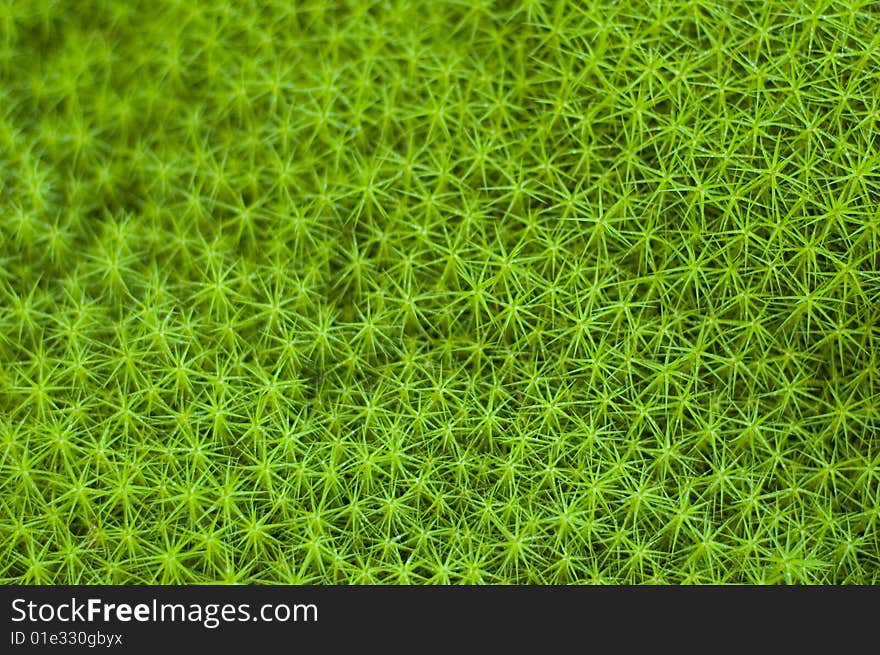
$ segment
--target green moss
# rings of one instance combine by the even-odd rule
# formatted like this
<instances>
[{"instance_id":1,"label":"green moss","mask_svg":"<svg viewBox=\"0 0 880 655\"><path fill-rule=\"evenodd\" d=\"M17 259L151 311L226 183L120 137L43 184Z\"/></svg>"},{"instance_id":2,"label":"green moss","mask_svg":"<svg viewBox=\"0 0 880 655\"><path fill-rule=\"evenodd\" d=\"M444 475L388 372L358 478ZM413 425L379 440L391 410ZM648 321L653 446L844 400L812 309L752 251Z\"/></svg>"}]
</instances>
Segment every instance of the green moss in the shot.
<instances>
[{"instance_id":1,"label":"green moss","mask_svg":"<svg viewBox=\"0 0 880 655\"><path fill-rule=\"evenodd\" d=\"M880 95L880 11L874 1L432 2L5 0L0 15L0 581L23 583L436 583L459 582L877 583L880 579L880 215Z\"/></svg>"}]
</instances>

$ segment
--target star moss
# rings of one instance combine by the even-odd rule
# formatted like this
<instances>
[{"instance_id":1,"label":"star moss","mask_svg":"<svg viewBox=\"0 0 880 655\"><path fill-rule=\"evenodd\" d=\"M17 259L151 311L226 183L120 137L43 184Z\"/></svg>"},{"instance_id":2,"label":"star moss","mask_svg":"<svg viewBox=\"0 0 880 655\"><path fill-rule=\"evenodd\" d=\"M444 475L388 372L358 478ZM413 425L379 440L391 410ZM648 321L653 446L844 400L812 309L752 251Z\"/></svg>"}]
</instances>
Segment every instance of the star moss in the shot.
<instances>
[{"instance_id":1,"label":"star moss","mask_svg":"<svg viewBox=\"0 0 880 655\"><path fill-rule=\"evenodd\" d=\"M623 0L618 2L268 1L3 0L0 13L0 578L6 583L880 583L880 94L880 9L874 0Z\"/></svg>"}]
</instances>

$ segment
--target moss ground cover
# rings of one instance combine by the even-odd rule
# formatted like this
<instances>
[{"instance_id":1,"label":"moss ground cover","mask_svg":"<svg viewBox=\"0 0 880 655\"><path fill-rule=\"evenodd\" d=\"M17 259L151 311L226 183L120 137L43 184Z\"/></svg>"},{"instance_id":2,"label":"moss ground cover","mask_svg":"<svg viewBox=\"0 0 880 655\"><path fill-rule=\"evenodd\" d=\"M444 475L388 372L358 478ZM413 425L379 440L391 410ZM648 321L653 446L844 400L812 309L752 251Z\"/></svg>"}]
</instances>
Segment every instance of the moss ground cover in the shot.
<instances>
[{"instance_id":1,"label":"moss ground cover","mask_svg":"<svg viewBox=\"0 0 880 655\"><path fill-rule=\"evenodd\" d=\"M0 6L0 581L24 583L878 583L880 568L880 7L874 0L621 0L616 2L364 1L189 1L5 0Z\"/></svg>"}]
</instances>

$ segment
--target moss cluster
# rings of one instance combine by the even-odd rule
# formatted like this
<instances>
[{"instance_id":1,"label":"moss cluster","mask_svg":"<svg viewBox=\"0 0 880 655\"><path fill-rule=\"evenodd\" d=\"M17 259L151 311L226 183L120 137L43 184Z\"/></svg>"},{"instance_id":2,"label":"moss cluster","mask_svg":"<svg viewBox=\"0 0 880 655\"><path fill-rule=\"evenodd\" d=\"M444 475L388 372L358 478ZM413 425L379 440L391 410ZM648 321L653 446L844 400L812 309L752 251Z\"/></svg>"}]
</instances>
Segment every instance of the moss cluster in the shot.
<instances>
[{"instance_id":1,"label":"moss cluster","mask_svg":"<svg viewBox=\"0 0 880 655\"><path fill-rule=\"evenodd\" d=\"M880 561L880 7L875 0L625 0L593 2L398 0L211 1L3 0L0 20L0 581L25 583L643 583L879 583Z\"/></svg>"}]
</instances>

